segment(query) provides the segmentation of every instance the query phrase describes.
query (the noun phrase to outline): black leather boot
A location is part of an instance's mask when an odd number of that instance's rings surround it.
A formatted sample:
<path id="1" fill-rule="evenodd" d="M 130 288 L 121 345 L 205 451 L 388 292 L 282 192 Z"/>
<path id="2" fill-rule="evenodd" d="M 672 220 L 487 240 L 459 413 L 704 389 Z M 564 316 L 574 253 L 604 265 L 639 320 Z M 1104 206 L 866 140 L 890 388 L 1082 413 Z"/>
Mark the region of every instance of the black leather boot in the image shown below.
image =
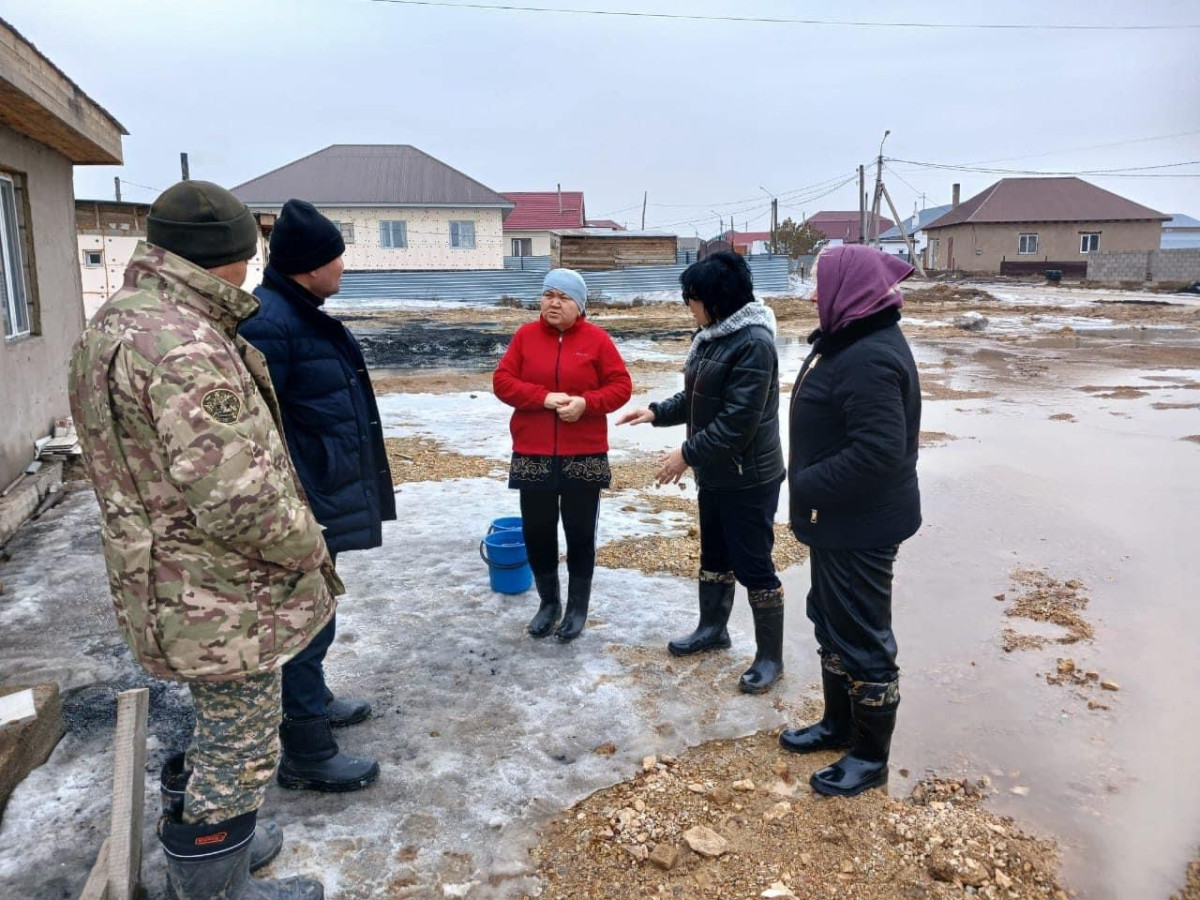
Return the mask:
<path id="1" fill-rule="evenodd" d="M 752 665 L 740 678 L 739 687 L 743 692 L 757 694 L 767 692 L 781 676 L 783 671 L 782 651 L 784 620 L 783 588 L 776 589 L 751 591 L 750 596 L 757 647 L 755 659 Z"/>
<path id="2" fill-rule="evenodd" d="M 824 695 L 824 713 L 821 720 L 807 727 L 782 731 L 778 741 L 784 749 L 796 753 L 809 753 L 850 747 L 852 732 L 852 716 L 848 676 L 832 671 L 822 664 L 822 683 Z"/>
<path id="3" fill-rule="evenodd" d="M 251 844 L 256 824 L 256 812 L 250 812 L 216 824 L 184 825 L 166 814 L 159 820 L 158 834 L 166 855 L 168 886 L 172 900 L 324 900 L 324 890 L 320 882 L 306 877 L 294 877 L 277 880 L 260 880 L 251 878 L 249 869 Z"/>
<path id="4" fill-rule="evenodd" d="M 531 637 L 540 638 L 549 634 L 558 622 L 561 612 L 560 586 L 559 577 L 557 571 L 551 575 L 535 576 L 535 582 L 540 601 L 539 609 L 528 625 L 528 632 Z"/>
<path id="5" fill-rule="evenodd" d="M 332 727 L 337 728 L 346 727 L 360 723 L 370 717 L 372 709 L 369 702 L 361 699 L 345 698 L 336 698 L 330 690 L 325 688 L 326 714 Z"/>
<path id="6" fill-rule="evenodd" d="M 186 760 L 184 753 L 176 753 L 165 760 L 160 773 L 160 792 L 163 814 L 178 822 L 182 822 L 187 784 L 192 772 L 185 768 Z M 280 852 L 283 842 L 283 833 L 281 827 L 273 821 L 257 822 L 251 841 L 249 871 L 254 872 L 268 865 Z"/>
<path id="7" fill-rule="evenodd" d="M 725 649 L 731 646 L 727 625 L 733 606 L 735 585 L 733 573 L 715 573 L 701 570 L 698 585 L 699 613 L 699 623 L 696 629 L 686 637 L 670 641 L 667 650 L 674 656 L 684 656 L 715 649 Z"/>
<path id="8" fill-rule="evenodd" d="M 588 613 L 590 598 L 592 579 L 569 576 L 566 610 L 561 623 L 556 632 L 556 636 L 560 642 L 569 642 L 577 638 L 584 628 Z"/>
<path id="9" fill-rule="evenodd" d="M 825 795 L 854 796 L 870 789 L 886 786 L 888 778 L 888 760 L 899 700 L 897 682 L 886 684 L 855 684 L 851 699 L 853 723 L 851 750 L 838 761 L 814 773 L 809 780 L 814 791 Z"/>
<path id="10" fill-rule="evenodd" d="M 376 780 L 379 774 L 379 764 L 373 759 L 354 756 L 341 752 L 333 737 L 329 719 L 325 717 L 305 720 L 292 720 L 285 717 L 280 726 L 282 753 L 277 778 L 280 785 L 290 789 L 305 789 L 326 792 L 350 792 L 365 788 Z"/>

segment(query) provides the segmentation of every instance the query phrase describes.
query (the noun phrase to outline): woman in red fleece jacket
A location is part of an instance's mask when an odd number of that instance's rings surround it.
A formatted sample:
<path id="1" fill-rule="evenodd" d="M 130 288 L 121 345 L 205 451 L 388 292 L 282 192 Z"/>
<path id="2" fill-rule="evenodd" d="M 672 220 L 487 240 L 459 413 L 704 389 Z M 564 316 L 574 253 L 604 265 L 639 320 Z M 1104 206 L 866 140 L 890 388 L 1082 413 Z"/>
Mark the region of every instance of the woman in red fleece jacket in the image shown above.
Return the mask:
<path id="1" fill-rule="evenodd" d="M 541 603 L 528 628 L 532 637 L 544 637 L 555 627 L 561 613 L 557 537 L 560 512 L 567 541 L 568 590 L 566 612 L 555 634 L 561 642 L 571 641 L 581 633 L 587 617 L 595 559 L 595 539 L 600 491 L 610 485 L 606 415 L 626 404 L 632 394 L 632 383 L 625 364 L 607 332 L 585 320 L 587 294 L 584 279 L 572 269 L 552 269 L 545 277 L 539 320 L 517 330 L 493 377 L 494 395 L 515 409 L 509 424 L 514 446 L 508 486 L 519 489 L 525 544 Z"/>

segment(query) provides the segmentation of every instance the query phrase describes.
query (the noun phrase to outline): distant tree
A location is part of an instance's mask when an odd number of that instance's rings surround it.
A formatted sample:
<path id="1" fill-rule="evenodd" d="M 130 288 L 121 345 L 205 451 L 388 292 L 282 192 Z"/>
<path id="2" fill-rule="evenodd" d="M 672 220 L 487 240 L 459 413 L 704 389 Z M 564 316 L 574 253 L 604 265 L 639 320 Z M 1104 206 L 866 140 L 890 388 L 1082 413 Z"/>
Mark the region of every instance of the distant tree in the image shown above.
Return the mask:
<path id="1" fill-rule="evenodd" d="M 771 249 L 772 253 L 783 254 L 793 258 L 814 253 L 818 244 L 825 240 L 825 236 L 808 222 L 797 224 L 791 218 L 787 218 L 777 226 L 775 239 Z"/>

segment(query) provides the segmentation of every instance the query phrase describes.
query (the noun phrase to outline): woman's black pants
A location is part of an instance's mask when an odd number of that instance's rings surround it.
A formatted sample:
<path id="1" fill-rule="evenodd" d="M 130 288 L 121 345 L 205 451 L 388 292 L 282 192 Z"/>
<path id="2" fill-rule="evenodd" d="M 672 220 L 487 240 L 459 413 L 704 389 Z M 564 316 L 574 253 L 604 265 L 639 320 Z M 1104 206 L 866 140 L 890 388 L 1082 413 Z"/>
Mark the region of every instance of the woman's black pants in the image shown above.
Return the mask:
<path id="1" fill-rule="evenodd" d="M 816 638 L 828 668 L 833 655 L 849 677 L 856 681 L 879 684 L 897 681 L 899 671 L 896 663 L 897 647 L 891 620 L 891 601 L 893 569 L 898 550 L 896 545 L 874 550 L 827 550 L 810 548 L 811 588 L 808 594 L 806 613 L 815 626 Z"/>
<path id="2" fill-rule="evenodd" d="M 558 570 L 558 525 L 560 514 L 567 543 L 567 563 L 569 574 L 576 578 L 591 579 L 595 564 L 596 532 L 600 494 L 600 489 L 573 488 L 566 491 L 520 489 L 520 504 L 526 550 L 531 568 L 535 576 L 553 576 Z"/>

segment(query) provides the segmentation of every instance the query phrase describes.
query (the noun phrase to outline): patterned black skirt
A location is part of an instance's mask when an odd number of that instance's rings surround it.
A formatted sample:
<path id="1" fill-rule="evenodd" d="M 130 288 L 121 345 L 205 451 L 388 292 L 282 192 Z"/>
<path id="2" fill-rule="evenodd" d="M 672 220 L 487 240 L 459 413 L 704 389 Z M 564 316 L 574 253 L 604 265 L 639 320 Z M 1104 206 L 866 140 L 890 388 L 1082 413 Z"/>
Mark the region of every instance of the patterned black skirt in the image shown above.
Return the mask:
<path id="1" fill-rule="evenodd" d="M 515 489 L 543 490 L 560 492 L 576 490 L 597 490 L 607 488 L 611 485 L 611 471 L 606 453 L 565 456 L 512 454 L 508 487 Z"/>

